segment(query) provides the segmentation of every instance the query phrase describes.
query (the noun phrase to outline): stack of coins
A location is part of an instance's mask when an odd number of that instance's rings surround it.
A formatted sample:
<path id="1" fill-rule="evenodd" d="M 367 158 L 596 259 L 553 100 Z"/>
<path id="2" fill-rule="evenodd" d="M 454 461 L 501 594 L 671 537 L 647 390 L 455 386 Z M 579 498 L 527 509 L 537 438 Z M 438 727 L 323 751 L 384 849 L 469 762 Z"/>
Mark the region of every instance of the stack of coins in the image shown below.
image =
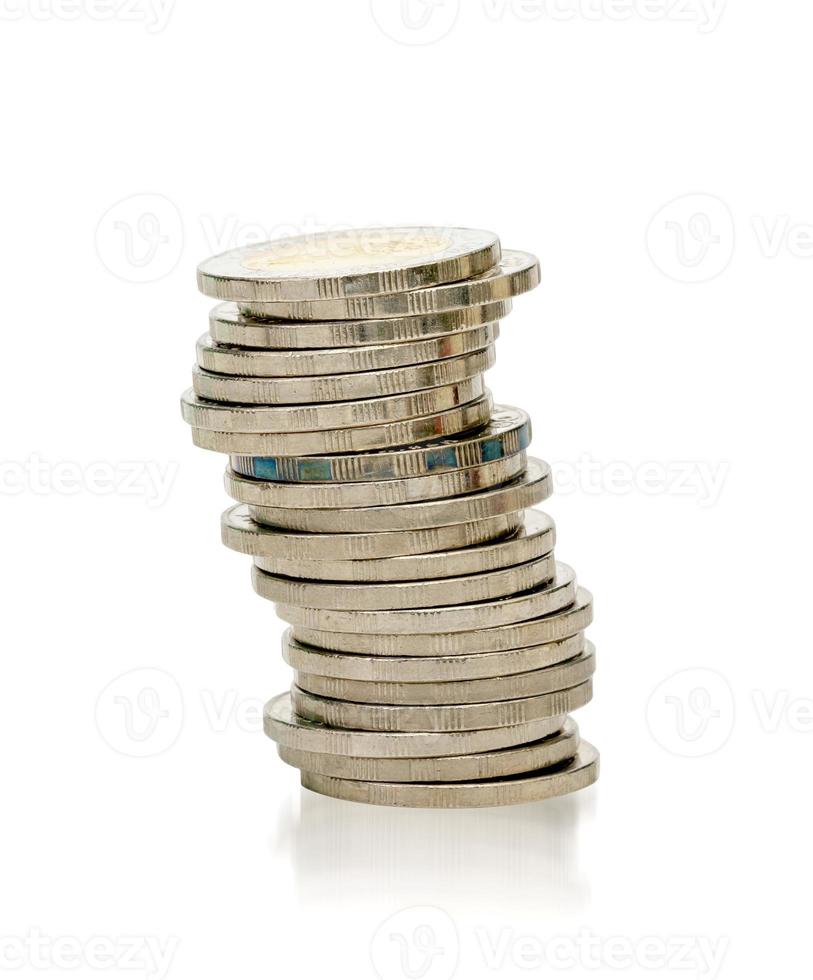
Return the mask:
<path id="1" fill-rule="evenodd" d="M 254 558 L 253 586 L 290 626 L 283 638 L 283 657 L 295 673 L 292 689 L 267 703 L 264 726 L 284 761 L 300 769 L 303 786 L 327 795 L 375 804 L 439 807 L 487 806 L 543 799 L 583 788 L 598 778 L 598 755 L 568 715 L 591 700 L 595 652 L 583 633 L 592 619 L 592 600 L 569 567 L 554 560 L 555 527 L 549 516 L 533 508 L 552 493 L 550 467 L 527 455 L 531 426 L 523 410 L 494 404 L 482 376 L 494 364 L 494 345 L 513 298 L 539 285 L 539 261 L 528 253 L 503 250 L 492 232 L 452 228 L 393 228 L 302 236 L 234 250 L 202 262 L 197 274 L 202 292 L 223 302 L 211 312 L 209 334 L 199 340 L 192 389 L 182 397 L 182 411 L 198 446 L 230 455 L 226 491 L 239 503 L 222 516 L 223 543 Z"/>

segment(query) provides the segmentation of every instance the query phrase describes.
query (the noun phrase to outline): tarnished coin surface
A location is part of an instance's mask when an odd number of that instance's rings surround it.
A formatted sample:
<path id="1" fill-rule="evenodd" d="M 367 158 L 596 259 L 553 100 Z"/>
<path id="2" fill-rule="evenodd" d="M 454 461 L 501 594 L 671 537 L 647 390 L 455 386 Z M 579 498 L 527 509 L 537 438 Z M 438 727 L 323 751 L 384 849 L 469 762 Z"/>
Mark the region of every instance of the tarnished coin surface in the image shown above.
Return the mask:
<path id="1" fill-rule="evenodd" d="M 568 566 L 557 562 L 554 579 L 529 592 L 479 603 L 412 609 L 382 610 L 341 610 L 302 607 L 278 602 L 275 608 L 279 617 L 297 627 L 357 634 L 380 634 L 384 633 L 407 634 L 469 633 L 550 615 L 571 606 L 576 598 L 576 573 Z M 254 568 L 254 581 L 256 590 L 258 578 L 263 574 Z"/>
<path id="2" fill-rule="evenodd" d="M 255 405 L 299 405 L 351 401 L 392 396 L 456 383 L 480 376 L 495 364 L 495 351 L 493 345 L 462 356 L 394 369 L 346 374 L 303 377 L 259 378 L 229 376 L 210 373 L 196 366 L 192 373 L 193 389 L 197 395 L 210 401 Z"/>
<path id="3" fill-rule="evenodd" d="M 497 778 L 549 768 L 567 762 L 577 754 L 579 743 L 579 729 L 572 719 L 567 719 L 562 731 L 541 740 L 525 745 L 471 755 L 415 759 L 366 758 L 326 753 L 311 752 L 279 746 L 278 752 L 283 761 L 304 771 L 346 779 L 406 783 L 476 781 Z"/>
<path id="4" fill-rule="evenodd" d="M 386 424 L 439 413 L 472 402 L 485 394 L 484 381 L 480 375 L 471 379 L 445 386 L 390 397 L 299 406 L 289 405 L 281 406 L 239 405 L 202 399 L 190 389 L 182 395 L 181 406 L 183 419 L 193 427 L 223 432 L 272 433 L 308 432 L 362 426 Z"/>
<path id="5" fill-rule="evenodd" d="M 339 534 L 317 534 L 283 530 L 258 524 L 251 519 L 247 508 L 241 506 L 225 511 L 221 521 L 222 541 L 228 548 L 254 556 L 272 555 L 276 559 L 319 559 L 351 561 L 355 560 L 419 554 L 463 548 L 516 532 L 522 520 L 521 514 L 503 515 L 470 523 L 409 531 Z"/>
<path id="6" fill-rule="evenodd" d="M 489 423 L 480 432 L 439 440 L 426 445 L 357 454 L 347 451 L 339 455 L 321 455 L 315 458 L 275 454 L 253 459 L 251 464 L 252 474 L 258 478 L 282 482 L 367 482 L 376 480 L 403 479 L 457 470 L 504 458 L 526 450 L 531 438 L 530 421 L 526 413 L 518 409 L 499 405 L 494 408 Z"/>
<path id="7" fill-rule="evenodd" d="M 433 441 L 439 438 L 480 429 L 486 425 L 492 413 L 493 405 L 489 392 L 473 401 L 432 415 L 377 425 L 305 432 L 269 433 L 224 432 L 191 427 L 193 443 L 201 448 L 228 454 L 281 454 L 287 456 L 333 454 L 356 454 Z"/>
<path id="8" fill-rule="evenodd" d="M 291 302 L 238 301 L 241 312 L 251 316 L 293 320 L 351 320 L 409 316 L 440 312 L 470 306 L 477 306 L 513 298 L 534 289 L 540 283 L 540 269 L 538 259 L 529 253 L 517 251 L 504 251 L 500 263 L 489 271 L 473 278 L 425 288 L 363 296 Z"/>
<path id="9" fill-rule="evenodd" d="M 406 705 L 368 704 L 330 699 L 308 693 L 293 685 L 291 691 L 291 707 L 298 716 L 337 728 L 394 732 L 449 732 L 508 727 L 545 718 L 563 716 L 589 703 L 592 696 L 592 681 L 588 680 L 574 688 L 530 697 L 498 702 L 424 706 Z"/>
<path id="10" fill-rule="evenodd" d="M 586 648 L 584 633 L 580 632 L 561 640 L 521 649 L 492 653 L 429 657 L 373 656 L 335 652 L 306 645 L 296 640 L 290 627 L 283 636 L 282 647 L 283 659 L 295 670 L 340 679 L 385 683 L 445 683 L 453 681 L 469 681 L 527 673 L 567 661 L 579 656 Z"/>
<path id="11" fill-rule="evenodd" d="M 494 267 L 500 260 L 500 243 L 496 235 L 484 230 L 438 227 L 397 227 L 339 230 L 294 236 L 233 249 L 205 260 L 198 266 L 198 286 L 204 294 L 218 299 L 272 301 L 319 300 L 412 290 L 476 276 Z"/>
<path id="12" fill-rule="evenodd" d="M 530 458 L 525 473 L 500 487 L 445 500 L 413 503 L 383 507 L 328 509 L 297 509 L 251 505 L 250 514 L 259 523 L 319 533 L 402 530 L 468 522 L 505 513 L 523 511 L 547 499 L 552 494 L 552 479 L 548 463 Z M 251 481 L 226 474 L 226 491 L 235 499 L 241 502 L 252 495 Z"/>
<path id="13" fill-rule="evenodd" d="M 451 578 L 482 574 L 528 563 L 550 553 L 555 545 L 555 529 L 552 519 L 541 511 L 530 510 L 519 516 L 519 526 L 513 533 L 500 539 L 443 552 L 350 561 L 324 558 L 318 561 L 300 557 L 282 558 L 275 554 L 255 555 L 255 564 L 265 572 L 288 577 L 340 582 L 385 583 L 430 580 L 443 577 Z M 236 539 L 235 550 L 245 550 Z M 272 542 L 267 550 L 273 550 Z"/>
<path id="14" fill-rule="evenodd" d="M 283 350 L 306 349 L 327 349 L 402 343 L 446 335 L 497 322 L 511 312 L 511 300 L 478 306 L 471 306 L 441 313 L 379 319 L 314 322 L 258 319 L 244 316 L 235 304 L 220 304 L 211 311 L 209 322 L 209 333 L 215 342 L 226 345 Z"/>
<path id="15" fill-rule="evenodd" d="M 572 793 L 588 787 L 599 778 L 599 754 L 591 744 L 582 740 L 575 758 L 570 762 L 534 773 L 520 774 L 511 777 L 468 782 L 430 783 L 382 782 L 342 779 L 316 773 L 302 772 L 301 781 L 303 786 L 321 794 L 344 800 L 377 805 L 432 808 L 461 808 L 512 805 L 543 800 Z"/>
<path id="16" fill-rule="evenodd" d="M 255 470 L 261 469 L 261 458 L 234 456 L 230 458 L 231 474 L 227 469 L 226 478 L 227 493 L 233 480 L 240 477 L 240 494 L 242 502 L 257 506 L 299 509 L 331 509 L 384 507 L 459 496 L 493 488 L 507 482 L 520 475 L 527 467 L 527 457 L 524 451 L 505 458 L 463 469 L 400 480 L 360 483 L 285 483 L 272 481 L 255 476 Z"/>
<path id="17" fill-rule="evenodd" d="M 576 601 L 570 606 L 555 613 L 535 619 L 494 627 L 436 634 L 403 633 L 392 632 L 373 634 L 336 632 L 300 626 L 295 627 L 293 635 L 299 642 L 331 650 L 380 656 L 439 657 L 514 650 L 550 643 L 585 630 L 593 619 L 592 597 L 586 589 L 578 588 L 576 595 Z"/>
<path id="18" fill-rule="evenodd" d="M 260 569 L 254 575 L 255 590 L 263 597 L 272 601 L 302 606 L 348 610 L 380 610 L 413 609 L 432 606 L 444 606 L 451 603 L 480 602 L 538 588 L 552 580 L 555 573 L 555 560 L 551 553 L 526 564 L 470 576 L 446 578 L 413 582 L 397 582 L 368 584 L 311 581 L 270 574 Z"/>
<path id="19" fill-rule="evenodd" d="M 296 686 L 309 693 L 337 700 L 375 704 L 429 706 L 516 700 L 573 688 L 591 678 L 595 670 L 595 648 L 588 642 L 584 652 L 567 662 L 520 674 L 473 680 L 436 683 L 426 682 L 408 683 L 374 682 L 339 679 L 297 671 L 294 678 Z"/>
<path id="20" fill-rule="evenodd" d="M 250 349 L 222 345 L 213 341 L 209 335 L 205 335 L 197 341 L 197 362 L 200 368 L 212 373 L 236 376 L 271 378 L 328 375 L 378 371 L 431 362 L 465 355 L 493 345 L 499 335 L 499 327 L 496 323 L 436 338 L 397 344 L 317 350 L 284 350 Z"/>
<path id="21" fill-rule="evenodd" d="M 290 693 L 286 692 L 267 702 L 264 711 L 264 729 L 266 734 L 280 745 L 292 748 L 323 753 L 376 758 L 413 758 L 467 755 L 535 742 L 561 731 L 566 721 L 565 715 L 502 727 L 479 730 L 444 732 L 380 732 L 334 728 L 322 725 L 297 716 L 292 709 Z"/>

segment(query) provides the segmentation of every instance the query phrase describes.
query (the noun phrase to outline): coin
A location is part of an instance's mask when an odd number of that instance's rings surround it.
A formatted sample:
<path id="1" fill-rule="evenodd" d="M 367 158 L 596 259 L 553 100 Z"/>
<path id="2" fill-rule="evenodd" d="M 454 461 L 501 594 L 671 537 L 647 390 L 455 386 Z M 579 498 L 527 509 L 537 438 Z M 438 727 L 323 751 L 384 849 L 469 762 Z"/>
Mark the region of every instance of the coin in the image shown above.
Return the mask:
<path id="1" fill-rule="evenodd" d="M 370 758 L 303 751 L 278 745 L 278 753 L 283 761 L 303 771 L 341 778 L 366 781 L 435 783 L 491 779 L 535 771 L 564 763 L 576 756 L 579 745 L 579 731 L 575 722 L 568 718 L 562 731 L 541 740 L 524 745 L 470 755 L 407 759 Z"/>
<path id="2" fill-rule="evenodd" d="M 298 349 L 322 349 L 403 343 L 452 334 L 482 325 L 496 323 L 511 312 L 511 300 L 479 306 L 472 306 L 437 314 L 379 319 L 304 322 L 255 319 L 242 315 L 235 304 L 224 303 L 217 306 L 210 312 L 209 331 L 213 341 L 221 344 L 245 347 L 285 350 Z"/>
<path id="3" fill-rule="evenodd" d="M 377 610 L 414 609 L 431 606 L 442 606 L 457 602 L 480 602 L 532 589 L 551 581 L 555 572 L 555 561 L 551 553 L 526 564 L 476 575 L 412 582 L 400 582 L 369 584 L 351 584 L 323 581 L 313 581 L 272 575 L 260 569 L 254 575 L 255 588 L 261 596 L 272 601 L 304 606 L 348 610 Z"/>
<path id="4" fill-rule="evenodd" d="M 228 454 L 255 454 L 308 455 L 361 453 L 434 441 L 445 436 L 470 432 L 486 425 L 492 413 L 493 405 L 490 393 L 486 393 L 474 401 L 426 416 L 378 425 L 319 431 L 284 433 L 253 433 L 216 431 L 192 427 L 193 443 L 201 448 Z"/>
<path id="5" fill-rule="evenodd" d="M 573 605 L 549 615 L 522 622 L 496 627 L 438 634 L 411 634 L 390 632 L 382 634 L 343 633 L 298 626 L 293 631 L 294 638 L 301 643 L 330 650 L 378 656 L 427 657 L 444 657 L 515 650 L 554 642 L 586 629 L 592 620 L 592 597 L 588 591 L 579 587 Z"/>
<path id="6" fill-rule="evenodd" d="M 412 634 L 467 633 L 549 615 L 572 605 L 576 597 L 576 579 L 574 571 L 567 565 L 557 562 L 555 578 L 528 592 L 478 603 L 404 610 L 340 610 L 302 607 L 285 603 L 277 603 L 275 609 L 280 618 L 298 627 L 357 634 L 397 633 Z M 261 572 L 255 568 L 253 579 L 256 588 Z"/>
<path id="7" fill-rule="evenodd" d="M 595 648 L 588 642 L 584 652 L 566 662 L 519 674 L 472 680 L 435 683 L 427 682 L 405 683 L 356 681 L 328 677 L 296 671 L 294 679 L 296 686 L 309 693 L 336 700 L 375 704 L 428 706 L 515 700 L 573 688 L 589 679 L 595 671 Z"/>
<path id="8" fill-rule="evenodd" d="M 555 528 L 549 516 L 539 511 L 532 510 L 518 516 L 519 526 L 510 536 L 450 551 L 364 560 L 332 560 L 325 558 L 319 561 L 297 558 L 284 559 L 273 555 L 255 555 L 255 564 L 263 571 L 292 578 L 341 582 L 396 582 L 423 581 L 444 577 L 450 578 L 481 574 L 527 563 L 551 552 L 555 544 Z"/>
<path id="9" fill-rule="evenodd" d="M 393 369 L 316 377 L 260 378 L 236 377 L 209 373 L 197 367 L 193 368 L 192 377 L 194 391 L 197 395 L 210 401 L 244 404 L 279 405 L 351 401 L 395 395 L 456 383 L 480 376 L 495 364 L 494 346 L 459 357 Z"/>
<path id="10" fill-rule="evenodd" d="M 270 378 L 324 375 L 379 371 L 457 357 L 482 350 L 494 343 L 499 335 L 499 327 L 496 323 L 435 338 L 413 342 L 361 347 L 352 347 L 312 350 L 288 350 L 250 349 L 227 346 L 214 342 L 208 334 L 201 337 L 196 345 L 198 366 L 209 372 L 227 375 Z"/>
<path id="11" fill-rule="evenodd" d="M 372 682 L 422 683 L 478 680 L 533 671 L 572 659 L 584 651 L 586 642 L 582 632 L 552 643 L 503 652 L 442 657 L 381 657 L 342 653 L 311 647 L 297 641 L 290 627 L 282 637 L 282 652 L 284 661 L 295 669 L 325 677 Z"/>
<path id="12" fill-rule="evenodd" d="M 491 729 L 447 732 L 379 732 L 331 728 L 297 716 L 292 709 L 290 692 L 285 692 L 267 703 L 264 710 L 264 729 L 266 734 L 280 745 L 294 749 L 339 755 L 380 758 L 414 758 L 469 755 L 534 742 L 559 732 L 565 724 L 565 716 L 542 718 L 532 722 Z"/>
<path id="13" fill-rule="evenodd" d="M 190 389 L 183 394 L 181 401 L 182 414 L 185 421 L 194 427 L 224 432 L 279 433 L 302 432 L 394 423 L 403 420 L 435 414 L 470 402 L 483 396 L 485 390 L 482 376 L 449 385 L 390 397 L 302 406 L 287 405 L 281 406 L 238 405 L 201 399 Z"/>
<path id="14" fill-rule="evenodd" d="M 238 301 L 241 312 L 250 316 L 292 320 L 349 320 L 412 316 L 420 314 L 437 313 L 470 306 L 482 305 L 512 298 L 529 291 L 540 284 L 540 271 L 538 259 L 529 253 L 516 251 L 504 251 L 499 265 L 480 275 L 461 281 L 407 291 L 396 291 L 374 295 L 293 302 L 267 302 L 247 300 Z"/>
<path id="15" fill-rule="evenodd" d="M 308 693 L 293 685 L 291 691 L 291 706 L 298 716 L 335 728 L 395 732 L 452 732 L 509 727 L 545 718 L 564 716 L 590 702 L 592 695 L 592 681 L 588 680 L 578 686 L 561 691 L 506 701 L 463 704 L 421 706 L 409 705 L 368 704 L 330 699 Z"/>
<path id="16" fill-rule="evenodd" d="M 227 493 L 233 479 L 240 478 L 241 501 L 248 504 L 270 507 L 331 509 L 390 506 L 427 500 L 454 497 L 491 488 L 507 482 L 522 473 L 527 465 L 527 456 L 523 451 L 506 458 L 464 469 L 408 479 L 365 483 L 341 483 L 301 484 L 273 482 L 262 477 L 262 458 L 234 456 L 230 459 L 231 473 L 226 472 Z"/>
<path id="17" fill-rule="evenodd" d="M 300 773 L 302 785 L 315 792 L 336 798 L 369 804 L 410 807 L 452 808 L 485 807 L 520 804 L 561 796 L 586 788 L 597 780 L 599 773 L 599 754 L 591 744 L 582 740 L 576 757 L 570 762 L 558 767 L 501 779 L 453 783 L 416 783 L 380 782 L 340 779 L 327 775 L 305 772 Z"/>
<path id="18" fill-rule="evenodd" d="M 279 482 L 363 482 L 416 477 L 461 469 L 507 457 L 527 449 L 531 436 L 530 420 L 524 411 L 506 406 L 495 406 L 489 423 L 481 432 L 438 441 L 425 446 L 416 446 L 362 454 L 322 455 L 316 458 L 279 455 L 268 456 L 252 463 L 254 475 Z"/>
<path id="19" fill-rule="evenodd" d="M 422 554 L 465 547 L 509 534 L 517 530 L 522 518 L 520 514 L 502 515 L 470 523 L 407 531 L 340 534 L 316 534 L 282 530 L 261 525 L 252 521 L 245 506 L 230 508 L 223 515 L 221 526 L 223 543 L 231 549 L 254 556 L 274 555 L 275 559 L 316 560 L 320 559 L 350 561 L 362 559 Z"/>
<path id="20" fill-rule="evenodd" d="M 203 293 L 214 298 L 236 300 L 286 301 L 360 296 L 409 290 L 476 276 L 492 268 L 500 259 L 500 240 L 491 232 L 472 229 L 421 227 L 398 227 L 341 230 L 295 236 L 237 248 L 209 258 L 198 266 L 198 286 Z"/>
<path id="21" fill-rule="evenodd" d="M 412 503 L 383 507 L 319 509 L 315 508 L 296 509 L 250 505 L 252 519 L 262 524 L 320 533 L 403 530 L 467 522 L 501 514 L 521 511 L 547 499 L 552 491 L 551 473 L 547 463 L 530 458 L 526 472 L 503 486 L 444 500 Z M 226 489 L 229 495 L 240 502 L 254 495 L 251 481 L 226 473 Z"/>

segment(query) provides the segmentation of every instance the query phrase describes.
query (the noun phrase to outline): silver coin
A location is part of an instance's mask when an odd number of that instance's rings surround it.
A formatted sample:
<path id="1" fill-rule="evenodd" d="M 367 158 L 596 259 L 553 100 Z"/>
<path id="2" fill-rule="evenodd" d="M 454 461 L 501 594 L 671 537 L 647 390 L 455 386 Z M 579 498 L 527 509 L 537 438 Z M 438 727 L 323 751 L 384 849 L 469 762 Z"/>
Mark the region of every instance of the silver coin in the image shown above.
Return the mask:
<path id="1" fill-rule="evenodd" d="M 283 660 L 296 670 L 341 679 L 386 683 L 441 683 L 478 680 L 530 672 L 564 662 L 580 655 L 586 648 L 584 633 L 579 632 L 562 640 L 521 649 L 490 653 L 436 657 L 367 656 L 330 651 L 306 645 L 297 641 L 290 627 L 283 636 L 282 643 Z"/>
<path id="2" fill-rule="evenodd" d="M 250 316 L 292 320 L 351 320 L 409 316 L 441 312 L 471 306 L 477 306 L 510 299 L 534 289 L 540 283 L 540 271 L 538 259 L 529 253 L 516 251 L 504 251 L 499 265 L 480 275 L 460 281 L 406 291 L 397 291 L 375 295 L 291 302 L 238 301 L 241 312 Z"/>
<path id="3" fill-rule="evenodd" d="M 582 740 L 576 757 L 570 762 L 558 767 L 502 779 L 487 779 L 483 781 L 438 783 L 379 782 L 341 779 L 322 774 L 302 772 L 301 781 L 303 786 L 315 792 L 339 799 L 370 804 L 405 807 L 450 808 L 488 807 L 528 803 L 565 795 L 588 787 L 599 778 L 599 756 L 597 750 L 589 743 Z"/>
<path id="4" fill-rule="evenodd" d="M 386 397 L 457 383 L 480 376 L 495 364 L 495 351 L 493 346 L 458 357 L 389 370 L 294 378 L 251 378 L 213 374 L 194 367 L 192 373 L 193 389 L 197 395 L 210 401 L 254 405 L 300 405 L 316 403 L 330 403 Z"/>
<path id="5" fill-rule="evenodd" d="M 223 543 L 230 548 L 253 557 L 271 555 L 281 559 L 340 560 L 347 561 L 417 554 L 462 548 L 513 533 L 518 529 L 522 519 L 521 514 L 503 515 L 470 523 L 409 531 L 339 534 L 315 534 L 283 530 L 257 524 L 251 520 L 247 508 L 241 506 L 230 509 L 224 513 L 221 526 Z"/>
<path id="6" fill-rule="evenodd" d="M 324 349 L 404 343 L 448 335 L 476 327 L 495 323 L 509 315 L 512 304 L 509 300 L 480 306 L 472 306 L 437 314 L 369 320 L 314 321 L 310 322 L 254 319 L 243 315 L 235 304 L 224 303 L 217 306 L 210 313 L 209 332 L 213 340 L 220 344 L 252 348 L 285 350 L 298 349 Z"/>
<path id="7" fill-rule="evenodd" d="M 402 420 L 432 415 L 473 401 L 483 396 L 485 391 L 482 375 L 454 384 L 390 397 L 299 406 L 289 405 L 281 406 L 238 405 L 201 399 L 190 389 L 182 395 L 181 406 L 183 419 L 193 427 L 223 432 L 262 433 L 292 433 L 397 423 Z"/>
<path id="8" fill-rule="evenodd" d="M 303 771 L 341 778 L 366 781 L 435 783 L 440 782 L 475 781 L 497 778 L 544 769 L 563 764 L 576 756 L 579 745 L 579 730 L 573 719 L 567 719 L 563 730 L 547 738 L 529 744 L 493 751 L 461 756 L 407 759 L 370 758 L 304 751 L 278 746 L 278 753 L 284 762 Z"/>
<path id="9" fill-rule="evenodd" d="M 555 527 L 550 517 L 540 511 L 530 510 L 519 516 L 519 526 L 510 536 L 450 551 L 354 561 L 323 559 L 318 561 L 301 558 L 280 558 L 275 554 L 257 555 L 254 562 L 262 571 L 291 578 L 360 583 L 421 581 L 444 577 L 452 578 L 481 574 L 531 562 L 553 551 L 555 544 Z"/>
<path id="10" fill-rule="evenodd" d="M 237 248 L 205 260 L 198 268 L 198 286 L 203 293 L 214 298 L 236 300 L 287 301 L 360 296 L 409 290 L 476 276 L 492 268 L 500 261 L 500 240 L 491 232 L 472 229 L 432 227 L 398 227 L 338 230 L 295 236 Z"/>
<path id="11" fill-rule="evenodd" d="M 552 614 L 535 619 L 495 627 L 437 634 L 396 633 L 392 632 L 379 634 L 343 633 L 298 626 L 292 631 L 295 639 L 304 644 L 329 650 L 378 656 L 418 657 L 444 657 L 515 650 L 551 643 L 585 630 L 593 619 L 592 597 L 586 589 L 578 588 L 574 605 Z"/>
<path id="12" fill-rule="evenodd" d="M 537 588 L 551 581 L 555 573 L 555 561 L 552 553 L 525 564 L 478 575 L 411 582 L 348 584 L 344 583 L 312 581 L 272 575 L 259 569 L 255 574 L 255 588 L 262 597 L 273 601 L 302 606 L 349 610 L 380 610 L 413 609 L 434 606 L 444 606 L 452 603 L 481 602 Z"/>
<path id="13" fill-rule="evenodd" d="M 583 653 L 569 661 L 525 673 L 466 681 L 401 683 L 344 680 L 296 671 L 294 678 L 295 685 L 303 691 L 326 698 L 360 703 L 423 706 L 506 701 L 532 697 L 576 687 L 591 678 L 595 670 L 595 653 L 592 644 L 588 643 Z"/>
<path id="14" fill-rule="evenodd" d="M 411 634 L 467 633 L 549 615 L 572 605 L 576 597 L 576 573 L 567 565 L 557 562 L 555 579 L 529 592 L 479 603 L 405 610 L 340 610 L 303 607 L 284 603 L 277 603 L 275 607 L 278 617 L 297 627 L 357 634 L 378 634 L 382 633 Z M 255 570 L 253 578 L 256 590 L 258 579 L 263 573 Z"/>
<path id="15" fill-rule="evenodd" d="M 255 433 L 215 431 L 191 427 L 194 444 L 201 448 L 228 454 L 279 454 L 284 456 L 363 453 L 433 441 L 446 436 L 469 433 L 486 425 L 492 413 L 493 404 L 490 392 L 473 401 L 432 415 L 378 425 L 310 432 L 278 433 Z"/>
<path id="16" fill-rule="evenodd" d="M 366 704 L 325 698 L 308 693 L 293 685 L 291 691 L 291 707 L 298 716 L 332 727 L 359 730 L 415 732 L 451 732 L 508 727 L 545 718 L 563 716 L 586 705 L 592 698 L 592 681 L 588 680 L 574 688 L 531 697 L 495 702 L 426 706 L 375 704 Z"/>
<path id="17" fill-rule="evenodd" d="M 455 497 L 492 488 L 508 482 L 522 473 L 527 465 L 527 453 L 521 452 L 512 456 L 464 469 L 408 479 L 365 483 L 283 483 L 266 480 L 256 474 L 262 470 L 262 458 L 231 456 L 231 474 L 227 469 L 226 482 L 227 491 L 234 478 L 241 478 L 240 491 L 242 502 L 256 506 L 281 507 L 296 509 L 332 509 L 392 506 L 429 500 Z"/>
<path id="18" fill-rule="evenodd" d="M 317 457 L 276 454 L 253 460 L 253 469 L 258 477 L 279 482 L 363 482 L 409 478 L 457 470 L 507 457 L 527 449 L 531 436 L 530 419 L 522 410 L 505 406 L 495 406 L 489 423 L 481 432 L 444 439 L 425 445 L 359 454 L 323 455 Z"/>
<path id="19" fill-rule="evenodd" d="M 488 324 L 465 331 L 416 342 L 372 346 L 313 350 L 286 350 L 248 349 L 222 345 L 214 342 L 208 334 L 201 337 L 197 344 L 197 362 L 200 368 L 212 373 L 236 376 L 270 378 L 290 377 L 299 378 L 312 375 L 329 375 L 387 370 L 457 357 L 482 350 L 494 344 L 499 335 L 499 325 Z"/>
<path id="20" fill-rule="evenodd" d="M 474 731 L 432 732 L 378 732 L 332 728 L 298 717 L 292 710 L 290 693 L 286 692 L 268 702 L 264 711 L 264 729 L 266 734 L 280 745 L 294 749 L 339 755 L 380 758 L 415 758 L 469 755 L 533 742 L 550 736 L 562 730 L 567 719 L 564 715 L 511 726 Z"/>
<path id="21" fill-rule="evenodd" d="M 258 523 L 318 533 L 338 533 L 404 530 L 468 522 L 500 514 L 522 511 L 547 499 L 552 494 L 552 480 L 548 463 L 530 458 L 526 472 L 500 487 L 445 500 L 413 503 L 383 507 L 331 509 L 296 509 L 250 505 L 251 516 Z M 237 501 L 247 503 L 245 497 L 254 495 L 251 481 L 226 473 L 226 491 Z"/>

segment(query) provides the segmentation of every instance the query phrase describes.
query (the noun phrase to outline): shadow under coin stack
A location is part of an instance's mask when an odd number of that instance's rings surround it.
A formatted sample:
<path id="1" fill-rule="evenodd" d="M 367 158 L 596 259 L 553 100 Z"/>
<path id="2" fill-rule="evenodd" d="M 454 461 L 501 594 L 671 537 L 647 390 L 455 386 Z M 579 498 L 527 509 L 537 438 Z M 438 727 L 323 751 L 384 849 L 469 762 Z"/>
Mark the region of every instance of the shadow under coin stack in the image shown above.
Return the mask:
<path id="1" fill-rule="evenodd" d="M 598 778 L 598 755 L 568 715 L 591 699 L 595 652 L 583 634 L 592 617 L 592 601 L 569 567 L 554 561 L 555 527 L 548 515 L 532 508 L 552 493 L 548 464 L 527 456 L 531 422 L 522 410 L 494 404 L 482 376 L 493 364 L 500 320 L 510 311 L 512 298 L 539 285 L 539 261 L 525 252 L 503 251 L 495 234 L 470 229 L 394 228 L 302 236 L 235 250 L 205 261 L 197 273 L 202 292 L 223 302 L 210 316 L 210 333 L 198 342 L 193 388 L 182 397 L 182 410 L 198 446 L 230 455 L 225 487 L 238 504 L 222 516 L 225 545 L 253 557 L 253 586 L 290 626 L 283 638 L 283 656 L 294 671 L 293 687 L 267 704 L 264 725 L 284 761 L 300 769 L 303 786 L 327 795 L 375 804 L 433 807 L 489 806 L 537 800 L 581 789 Z"/>

